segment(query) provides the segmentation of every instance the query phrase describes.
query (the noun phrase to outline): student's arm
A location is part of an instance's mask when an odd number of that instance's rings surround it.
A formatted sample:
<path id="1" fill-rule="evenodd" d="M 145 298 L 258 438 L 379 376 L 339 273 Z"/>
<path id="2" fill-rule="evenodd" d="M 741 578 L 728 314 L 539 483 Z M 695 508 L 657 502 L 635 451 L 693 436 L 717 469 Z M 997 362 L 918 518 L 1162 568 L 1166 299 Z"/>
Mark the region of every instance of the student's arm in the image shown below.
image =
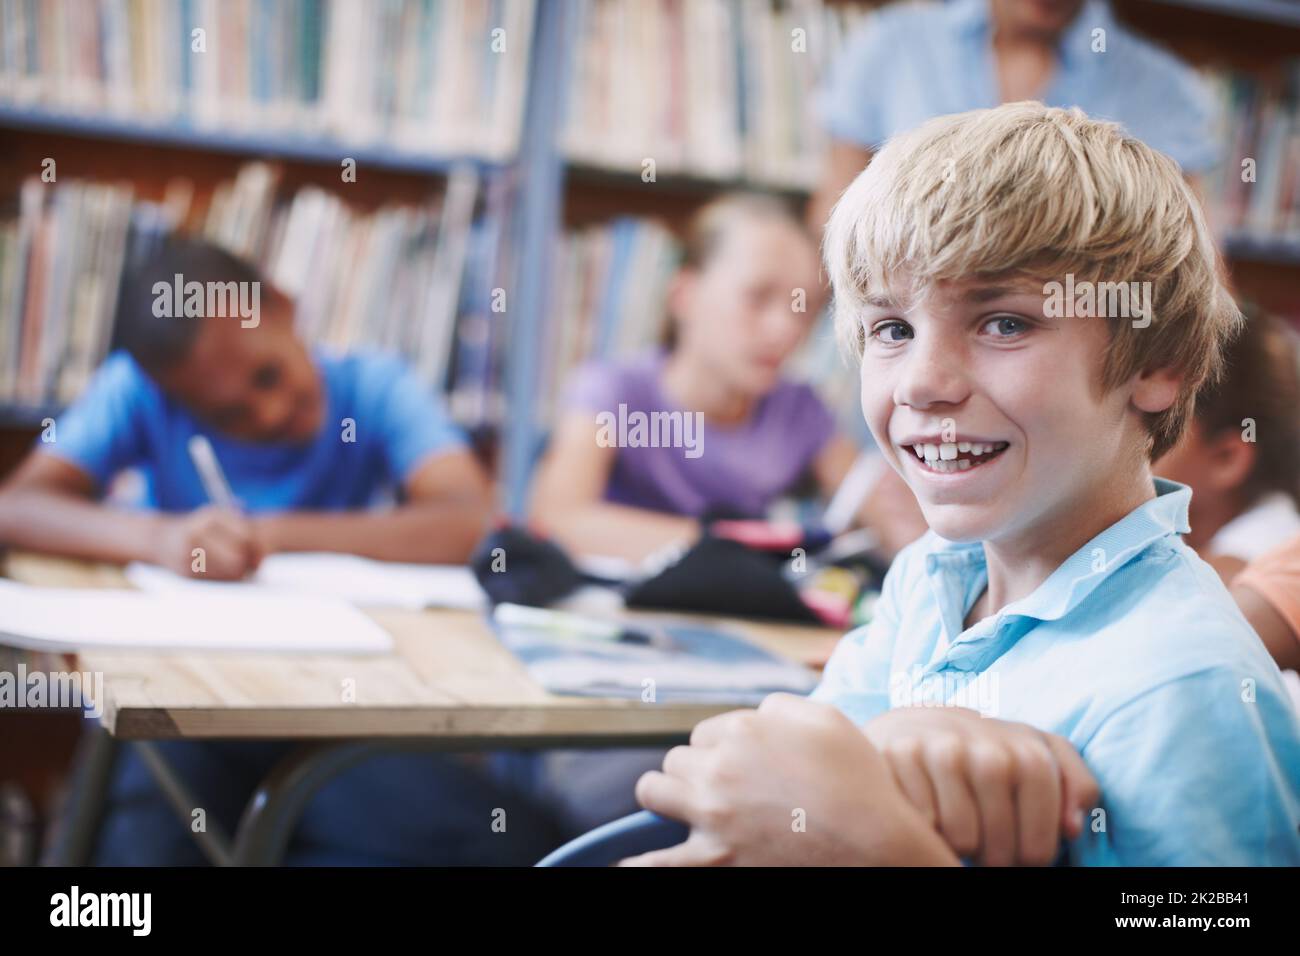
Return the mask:
<path id="1" fill-rule="evenodd" d="M 833 207 L 843 192 L 869 163 L 873 154 L 872 150 L 855 143 L 832 138 L 820 179 L 807 207 L 806 218 L 808 228 L 819 241 Z"/>
<path id="2" fill-rule="evenodd" d="M 638 561 L 667 546 L 692 543 L 700 534 L 699 522 L 692 518 L 605 502 L 603 497 L 618 449 L 598 445 L 592 415 L 574 411 L 564 417 L 555 429 L 547 452 L 538 469 L 530 506 L 530 522 L 549 535 L 572 553 L 600 555 Z"/>
<path id="3" fill-rule="evenodd" d="M 96 501 L 96 480 L 82 469 L 54 455 L 37 451 L 29 455 L 0 490 L 0 545 L 89 560 L 125 563 L 136 560 L 162 565 L 184 575 L 203 576 L 219 580 L 238 579 L 256 568 L 263 551 L 251 523 L 242 516 L 210 507 L 178 516 L 108 507 Z"/>
<path id="4" fill-rule="evenodd" d="M 689 824 L 692 832 L 683 844 L 623 861 L 625 865 L 662 866 L 761 865 L 957 865 L 958 859 L 910 804 L 896 783 L 883 757 L 853 723 L 833 707 L 785 694 L 772 694 L 754 711 L 731 712 L 703 721 L 694 729 L 689 746 L 677 746 L 666 755 L 662 770 L 645 774 L 637 784 L 637 798 L 646 808 Z"/>
<path id="5" fill-rule="evenodd" d="M 1300 669 L 1300 635 L 1274 605 L 1247 583 L 1233 585 L 1232 594 L 1243 614 L 1264 643 L 1279 668 Z"/>
<path id="6" fill-rule="evenodd" d="M 344 552 L 381 560 L 423 563 L 464 563 L 486 531 L 491 511 L 491 485 L 470 451 L 459 447 L 427 456 L 404 482 L 404 501 L 397 508 L 372 512 L 287 512 L 256 518 L 257 529 L 268 551 L 327 551 Z"/>
<path id="7" fill-rule="evenodd" d="M 1243 614 L 1260 637 L 1280 668 L 1300 668 L 1300 536 L 1255 559 L 1231 581 L 1232 594 Z"/>
<path id="8" fill-rule="evenodd" d="M 1061 839 L 1073 840 L 1082 833 L 1084 814 L 1096 806 L 1099 791 L 1094 778 L 1068 740 L 1027 725 L 983 717 L 977 711 L 956 707 L 908 707 L 892 709 L 867 723 L 862 730 L 885 757 L 903 793 L 957 855 L 983 865 L 1049 865 L 1055 859 Z"/>
<path id="9" fill-rule="evenodd" d="M 115 508 L 98 502 L 113 477 L 147 458 L 149 436 L 160 404 L 156 387 L 125 354 L 114 354 L 105 361 L 79 399 L 57 417 L 51 443 L 39 445 L 0 489 L 0 544 L 83 559 L 123 563 L 137 559 L 165 566 L 181 574 L 236 580 L 256 568 L 262 554 L 251 523 L 239 515 L 208 507 L 187 515 L 168 515 Z"/>

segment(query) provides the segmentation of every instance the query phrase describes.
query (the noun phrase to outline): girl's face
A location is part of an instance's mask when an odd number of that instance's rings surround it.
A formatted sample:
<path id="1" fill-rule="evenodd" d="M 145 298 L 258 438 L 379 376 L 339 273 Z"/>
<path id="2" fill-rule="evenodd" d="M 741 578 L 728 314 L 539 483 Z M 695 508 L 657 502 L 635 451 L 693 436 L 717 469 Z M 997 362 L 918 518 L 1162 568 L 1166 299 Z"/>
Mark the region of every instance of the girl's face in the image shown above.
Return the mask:
<path id="1" fill-rule="evenodd" d="M 671 306 L 677 322 L 677 348 L 688 352 L 730 388 L 756 398 L 775 387 L 782 366 L 803 341 L 825 302 L 816 248 L 804 231 L 793 223 L 755 218 L 730 227 L 702 269 L 680 272 L 671 294 Z"/>

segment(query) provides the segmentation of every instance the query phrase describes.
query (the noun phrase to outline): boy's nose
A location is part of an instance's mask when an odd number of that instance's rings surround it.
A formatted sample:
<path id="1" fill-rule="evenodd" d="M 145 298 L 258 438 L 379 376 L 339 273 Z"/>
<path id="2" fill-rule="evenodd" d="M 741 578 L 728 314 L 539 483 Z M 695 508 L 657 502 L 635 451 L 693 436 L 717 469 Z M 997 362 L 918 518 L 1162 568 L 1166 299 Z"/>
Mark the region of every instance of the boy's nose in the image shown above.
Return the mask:
<path id="1" fill-rule="evenodd" d="M 895 387 L 894 398 L 895 404 L 918 408 L 924 408 L 937 404 L 961 404 L 969 395 L 969 383 L 961 349 L 938 338 L 927 342 L 918 338 L 907 355 Z"/>
<path id="2" fill-rule="evenodd" d="M 269 397 L 262 400 L 258 406 L 257 422 L 259 434 L 267 435 L 276 435 L 289 425 L 293 409 L 292 402 L 286 397 Z"/>

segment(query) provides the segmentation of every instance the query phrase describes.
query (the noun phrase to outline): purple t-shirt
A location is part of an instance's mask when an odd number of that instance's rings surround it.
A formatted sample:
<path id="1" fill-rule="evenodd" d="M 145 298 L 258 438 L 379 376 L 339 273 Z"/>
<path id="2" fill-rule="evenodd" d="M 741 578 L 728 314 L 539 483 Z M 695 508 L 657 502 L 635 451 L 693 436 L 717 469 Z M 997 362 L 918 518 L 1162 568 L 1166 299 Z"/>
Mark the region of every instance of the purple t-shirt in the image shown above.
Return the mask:
<path id="1" fill-rule="evenodd" d="M 748 421 L 734 426 L 718 426 L 674 405 L 660 387 L 665 355 L 660 353 L 620 363 L 591 363 L 579 369 L 565 391 L 566 411 L 591 413 L 597 441 L 619 449 L 604 497 L 610 502 L 697 517 L 711 511 L 724 511 L 751 517 L 762 517 L 773 500 L 783 494 L 804 474 L 835 431 L 834 418 L 809 386 L 782 381 L 758 402 Z"/>

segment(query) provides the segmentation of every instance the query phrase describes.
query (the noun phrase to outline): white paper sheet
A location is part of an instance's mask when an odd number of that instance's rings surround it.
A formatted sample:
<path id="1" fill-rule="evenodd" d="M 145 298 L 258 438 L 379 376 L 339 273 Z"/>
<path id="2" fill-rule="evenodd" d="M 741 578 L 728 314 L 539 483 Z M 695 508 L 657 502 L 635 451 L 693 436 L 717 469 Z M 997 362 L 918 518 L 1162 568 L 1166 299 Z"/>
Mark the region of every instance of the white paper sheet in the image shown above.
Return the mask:
<path id="1" fill-rule="evenodd" d="M 122 589 L 81 589 L 35 587 L 0 579 L 0 643 L 42 651 L 72 651 L 94 649 L 140 649 L 182 651 L 240 651 L 309 652 L 340 654 L 386 653 L 394 646 L 391 636 L 369 617 L 344 601 L 271 592 L 253 588 L 208 593 L 190 590 L 151 594 Z"/>
<path id="2" fill-rule="evenodd" d="M 485 596 L 470 570 L 464 566 L 407 564 L 375 561 L 350 555 L 329 553 L 282 553 L 268 556 L 261 564 L 256 575 L 246 582 L 210 582 L 183 577 L 156 566 L 135 563 L 128 566 L 126 576 L 137 588 L 153 593 L 166 593 L 181 590 L 222 592 L 271 591 L 327 597 L 347 601 L 360 607 L 392 607 L 410 609 L 437 607 L 479 610 L 486 606 Z"/>

